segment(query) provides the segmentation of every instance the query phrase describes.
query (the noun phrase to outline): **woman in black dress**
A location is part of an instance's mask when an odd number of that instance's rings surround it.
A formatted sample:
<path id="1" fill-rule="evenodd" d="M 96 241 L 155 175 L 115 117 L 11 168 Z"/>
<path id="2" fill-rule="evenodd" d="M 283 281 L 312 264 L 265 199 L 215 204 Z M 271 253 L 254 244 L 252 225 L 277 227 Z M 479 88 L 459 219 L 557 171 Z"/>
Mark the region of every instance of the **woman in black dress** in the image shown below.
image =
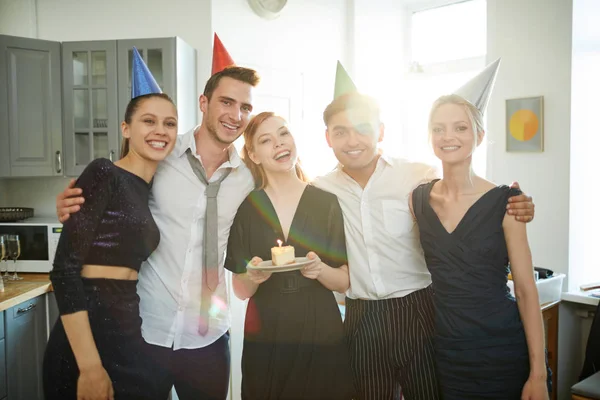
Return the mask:
<path id="1" fill-rule="evenodd" d="M 225 267 L 234 273 L 233 282 L 235 294 L 241 299 L 249 299 L 246 315 L 244 343 L 242 359 L 242 400 L 282 400 L 303 399 L 351 400 L 354 390 L 340 312 L 332 291 L 345 292 L 349 286 L 349 280 L 342 213 L 336 196 L 309 185 L 297 161 L 296 147 L 285 120 L 272 113 L 260 113 L 251 120 L 244 134 L 245 143 L 243 151 L 245 161 L 253 173 L 257 187 L 242 203 L 232 225 L 228 245 Z M 271 248 L 278 245 L 277 240 L 294 247 L 296 257 L 306 256 L 314 261 L 300 270 L 270 274 L 245 269 L 250 262 L 254 265 L 271 258 Z"/>
<path id="2" fill-rule="evenodd" d="M 474 174 L 472 167 L 472 154 L 483 139 L 482 111 L 460 96 L 454 94 L 439 98 L 433 106 L 429 123 L 433 149 L 443 166 L 443 179 L 419 186 L 411 195 L 411 206 L 419 227 L 421 241 L 433 282 L 435 311 L 435 339 L 436 361 L 444 400 L 483 400 L 487 399 L 508 400 L 547 400 L 550 375 L 546 367 L 543 325 L 525 224 L 506 214 L 508 198 L 521 192 L 504 185 L 498 186 Z M 511 296 L 507 286 L 508 262 L 515 284 L 516 300 Z"/>
<path id="3" fill-rule="evenodd" d="M 150 185 L 158 163 L 168 155 L 175 145 L 177 134 L 177 112 L 171 98 L 161 93 L 136 51 L 134 64 L 149 76 L 139 77 L 140 70 L 133 70 L 133 97 L 126 110 L 122 130 L 124 139 L 122 158 L 113 164 L 110 160 L 102 158 L 92 161 L 77 180 L 76 187 L 81 188 L 86 199 L 79 212 L 73 212 L 64 224 L 50 275 L 61 316 L 51 331 L 44 358 L 43 369 L 43 385 L 46 400 L 103 399 L 145 400 L 155 398 L 151 378 L 144 373 L 153 364 L 144 354 L 139 309 L 139 298 L 136 292 L 137 276 L 142 263 L 158 245 L 160 238 L 159 232 L 148 207 Z"/>

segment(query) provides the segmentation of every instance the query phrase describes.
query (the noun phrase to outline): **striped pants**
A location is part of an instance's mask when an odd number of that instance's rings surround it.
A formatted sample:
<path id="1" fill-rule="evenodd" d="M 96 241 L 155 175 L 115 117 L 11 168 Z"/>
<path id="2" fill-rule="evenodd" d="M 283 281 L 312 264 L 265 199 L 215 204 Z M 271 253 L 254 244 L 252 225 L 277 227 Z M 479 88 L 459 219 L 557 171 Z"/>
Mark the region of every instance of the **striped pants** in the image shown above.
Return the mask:
<path id="1" fill-rule="evenodd" d="M 441 398 L 436 372 L 433 343 L 434 321 L 433 290 L 429 287 L 403 297 L 383 300 L 360 300 L 346 299 L 345 331 L 350 349 L 351 364 L 358 393 L 358 400 L 400 400 L 402 395 L 407 400 L 436 400 Z"/>

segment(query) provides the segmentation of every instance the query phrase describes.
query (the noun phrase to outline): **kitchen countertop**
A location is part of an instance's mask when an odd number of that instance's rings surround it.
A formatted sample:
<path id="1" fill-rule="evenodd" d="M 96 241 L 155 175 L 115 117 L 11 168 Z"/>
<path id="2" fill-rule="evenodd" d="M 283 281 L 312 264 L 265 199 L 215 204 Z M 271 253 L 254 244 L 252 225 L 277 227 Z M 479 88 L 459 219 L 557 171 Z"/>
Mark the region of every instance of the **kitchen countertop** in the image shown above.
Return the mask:
<path id="1" fill-rule="evenodd" d="M 0 292 L 0 312 L 19 304 L 25 302 L 38 296 L 52 291 L 51 283 L 49 279 L 49 274 L 45 273 L 19 273 L 19 275 L 25 279 L 18 281 L 4 281 L 4 292 Z"/>
<path id="2" fill-rule="evenodd" d="M 575 291 L 563 292 L 561 298 L 564 301 L 594 306 L 598 305 L 600 301 L 600 298 L 593 297 L 589 295 L 592 292 L 598 292 L 598 290 L 589 291 L 585 292 L 580 290 L 573 290 Z"/>

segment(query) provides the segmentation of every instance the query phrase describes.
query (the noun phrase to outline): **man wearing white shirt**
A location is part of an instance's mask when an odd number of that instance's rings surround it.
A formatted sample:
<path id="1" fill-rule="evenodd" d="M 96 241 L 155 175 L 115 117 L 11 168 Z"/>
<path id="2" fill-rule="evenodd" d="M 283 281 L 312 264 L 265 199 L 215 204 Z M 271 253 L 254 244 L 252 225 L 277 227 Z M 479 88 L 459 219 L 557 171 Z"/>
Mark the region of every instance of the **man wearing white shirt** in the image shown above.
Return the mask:
<path id="1" fill-rule="evenodd" d="M 400 399 L 402 393 L 407 400 L 433 400 L 441 398 L 436 377 L 433 343 L 433 295 L 430 276 L 424 259 L 417 228 L 409 209 L 408 198 L 414 188 L 437 177 L 436 171 L 427 165 L 390 157 L 376 148 L 383 139 L 384 127 L 380 120 L 379 107 L 374 99 L 356 92 L 355 87 L 345 93 L 336 93 L 336 97 L 324 112 L 327 140 L 340 164 L 329 174 L 314 181 L 315 186 L 333 193 L 338 197 L 344 216 L 351 285 L 346 295 L 346 311 L 345 328 L 350 348 L 352 366 L 360 400 L 377 400 Z M 523 195 L 513 199 L 523 208 L 520 215 L 533 215 L 529 207 L 531 199 Z"/>
<path id="2" fill-rule="evenodd" d="M 156 361 L 149 368 L 157 388 L 156 399 L 166 399 L 173 386 L 181 400 L 222 400 L 227 397 L 230 367 L 229 342 L 230 314 L 223 265 L 229 231 L 238 207 L 254 188 L 254 180 L 232 144 L 243 132 L 249 121 L 252 110 L 252 91 L 260 80 L 255 70 L 233 66 L 216 73 L 207 82 L 199 105 L 204 117 L 200 126 L 178 137 L 174 150 L 158 167 L 154 177 L 149 206 L 161 234 L 160 244 L 141 268 L 137 288 L 140 299 L 140 312 L 142 320 L 142 332 L 149 354 Z M 216 234 L 215 244 L 218 257 L 214 270 L 217 282 L 213 288 L 206 288 L 205 270 L 205 227 L 210 216 L 206 214 L 208 201 L 207 186 L 219 181 Z M 57 212 L 63 222 L 83 199 L 80 190 L 67 188 L 57 199 Z"/>

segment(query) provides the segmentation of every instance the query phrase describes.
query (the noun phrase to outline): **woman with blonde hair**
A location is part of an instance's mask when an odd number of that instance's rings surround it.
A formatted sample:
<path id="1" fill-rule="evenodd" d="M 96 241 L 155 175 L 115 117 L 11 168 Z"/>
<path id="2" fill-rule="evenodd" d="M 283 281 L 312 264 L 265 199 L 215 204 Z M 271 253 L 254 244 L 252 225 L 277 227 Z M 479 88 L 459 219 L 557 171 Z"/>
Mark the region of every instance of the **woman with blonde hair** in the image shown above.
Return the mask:
<path id="1" fill-rule="evenodd" d="M 255 179 L 256 188 L 240 206 L 230 232 L 225 267 L 234 273 L 233 286 L 235 294 L 241 299 L 249 299 L 246 315 L 244 345 L 242 359 L 242 399 L 271 400 L 299 399 L 350 400 L 353 396 L 353 387 L 340 312 L 332 291 L 345 292 L 349 286 L 349 279 L 342 212 L 336 197 L 309 184 L 299 164 L 295 142 L 284 119 L 270 112 L 264 112 L 255 116 L 249 123 L 244 135 L 243 156 Z M 310 262 L 297 270 L 273 273 L 248 269 L 271 257 L 271 248 L 278 245 L 278 240 L 283 245 L 294 246 L 296 258 L 306 256 Z"/>
<path id="2" fill-rule="evenodd" d="M 427 265 L 432 277 L 435 311 L 435 353 L 442 395 L 445 400 L 519 400 L 547 400 L 550 378 L 545 359 L 543 324 L 525 225 L 506 213 L 509 197 L 520 194 L 518 189 L 492 183 L 475 174 L 472 167 L 472 155 L 484 137 L 483 114 L 498 67 L 497 61 L 454 94 L 440 97 L 432 106 L 429 123 L 429 132 L 434 153 L 442 161 L 443 178 L 421 185 L 412 192 L 410 205 L 418 224 Z M 515 285 L 516 299 L 510 295 L 507 285 L 509 264 Z"/>

